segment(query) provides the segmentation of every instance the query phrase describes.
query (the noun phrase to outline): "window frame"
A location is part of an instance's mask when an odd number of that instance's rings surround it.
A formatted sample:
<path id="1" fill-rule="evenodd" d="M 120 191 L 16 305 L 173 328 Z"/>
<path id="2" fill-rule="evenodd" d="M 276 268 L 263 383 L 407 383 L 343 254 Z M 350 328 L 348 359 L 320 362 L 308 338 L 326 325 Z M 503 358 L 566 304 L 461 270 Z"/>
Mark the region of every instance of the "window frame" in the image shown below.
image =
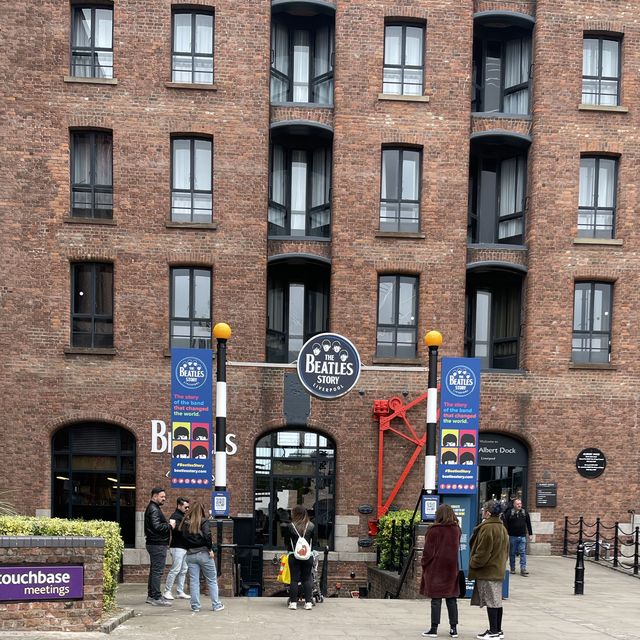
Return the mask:
<path id="1" fill-rule="evenodd" d="M 79 261 L 71 262 L 71 269 L 70 332 L 71 348 L 110 349 L 114 347 L 114 322 L 115 300 L 114 296 L 115 288 L 115 271 L 113 262 Z M 77 268 L 81 266 L 91 266 L 91 313 L 80 313 L 76 311 L 75 305 L 76 291 L 78 284 Z M 98 267 L 110 267 L 111 279 L 111 312 L 102 314 L 96 312 L 96 296 L 98 280 Z M 91 321 L 90 345 L 77 344 L 76 336 L 79 332 L 74 330 L 75 321 Z M 96 322 L 108 322 L 111 321 L 111 339 L 109 344 L 95 345 L 97 333 L 95 328 Z M 108 336 L 109 334 L 105 333 L 99 335 Z"/>
<path id="2" fill-rule="evenodd" d="M 421 203 L 422 189 L 423 157 L 423 149 L 416 147 L 386 145 L 381 148 L 380 165 L 380 177 L 379 200 L 378 223 L 380 231 L 390 231 L 398 233 L 416 233 L 420 232 L 421 224 Z M 405 152 L 412 152 L 418 154 L 418 161 L 417 176 L 418 180 L 417 188 L 418 200 L 402 199 L 403 169 L 403 158 Z M 385 152 L 392 152 L 399 151 L 397 172 L 398 178 L 397 191 L 399 196 L 397 199 L 385 198 L 382 197 L 383 182 L 383 172 Z M 396 204 L 398 207 L 398 217 L 391 219 L 397 221 L 397 229 L 383 229 L 382 204 Z M 415 228 L 407 229 L 401 229 L 402 224 L 402 220 L 415 220 L 412 218 L 403 218 L 401 214 L 403 204 L 417 205 L 418 211 L 418 215 L 415 221 Z"/>
<path id="3" fill-rule="evenodd" d="M 171 136 L 170 147 L 170 222 L 174 224 L 213 224 L 213 211 L 214 171 L 213 167 L 214 161 L 214 142 L 212 137 L 204 135 L 188 135 L 176 134 Z M 195 145 L 196 141 L 202 141 L 210 143 L 211 147 L 211 162 L 209 167 L 209 171 L 211 190 L 197 190 L 194 188 L 195 178 Z M 189 141 L 190 148 L 189 157 L 190 189 L 183 189 L 174 188 L 175 141 Z M 211 205 L 210 218 L 206 221 L 194 221 L 194 213 L 196 210 L 194 206 L 194 197 L 199 194 L 209 194 L 211 198 Z M 191 203 L 190 208 L 189 220 L 182 220 L 174 218 L 174 208 L 173 199 L 175 193 L 185 194 L 189 194 Z"/>
<path id="4" fill-rule="evenodd" d="M 114 79 L 114 7 L 112 3 L 99 2 L 95 3 L 87 2 L 71 3 L 70 50 L 70 77 L 79 78 Z M 107 10 L 111 12 L 111 48 L 99 47 L 95 47 L 95 30 L 96 22 L 95 18 L 96 10 Z M 91 45 L 88 47 L 81 47 L 74 45 L 75 35 L 75 19 L 76 13 L 87 9 L 91 9 Z M 80 53 L 91 55 L 91 75 L 87 76 L 79 76 L 75 75 L 75 71 L 74 56 Z M 102 67 L 98 65 L 98 52 L 110 52 L 112 56 L 112 63 L 111 67 Z M 100 75 L 96 73 L 97 70 L 106 68 L 112 69 L 110 75 Z"/>
<path id="5" fill-rule="evenodd" d="M 420 288 L 420 279 L 419 275 L 391 273 L 379 273 L 377 280 L 376 330 L 376 358 L 387 358 L 403 360 L 412 359 L 417 359 L 418 355 L 419 298 Z M 415 316 L 413 324 L 399 324 L 400 302 L 400 285 L 403 280 L 412 281 L 415 303 Z M 394 279 L 393 307 L 394 323 L 380 323 L 380 305 L 381 285 L 384 279 Z M 398 331 L 414 331 L 413 355 L 398 355 Z M 380 342 L 377 335 L 381 331 L 393 331 L 393 341 L 384 345 L 392 344 L 393 350 L 393 355 L 386 355 L 380 352 Z"/>
<path id="6" fill-rule="evenodd" d="M 215 28 L 216 24 L 215 15 L 215 11 L 213 8 L 201 7 L 196 8 L 187 6 L 179 6 L 172 6 L 171 17 L 171 47 L 170 74 L 171 82 L 176 83 L 210 85 L 215 84 Z M 196 19 L 198 15 L 208 16 L 212 18 L 211 54 L 195 53 L 196 25 Z M 190 52 L 175 52 L 175 15 L 191 15 L 191 35 Z M 191 55 L 191 79 L 188 83 L 182 80 L 176 80 L 174 74 L 177 70 L 174 67 L 174 59 L 176 55 L 181 56 Z M 200 82 L 195 80 L 195 73 L 203 73 L 200 71 L 196 71 L 194 61 L 196 57 L 207 58 L 211 57 L 211 82 Z M 186 71 L 181 71 L 181 73 L 186 73 Z"/>
<path id="7" fill-rule="evenodd" d="M 613 318 L 614 294 L 614 287 L 612 282 L 596 280 L 580 280 L 574 282 L 572 331 L 571 360 L 573 364 L 599 365 L 611 363 Z M 609 314 L 608 331 L 597 331 L 593 329 L 594 321 L 595 292 L 597 287 L 608 288 L 608 310 L 603 308 L 603 312 Z M 577 318 L 576 311 L 576 297 L 579 287 L 589 286 L 590 299 L 588 312 L 590 320 L 588 330 L 576 330 Z M 592 346 L 595 337 L 607 337 L 607 361 L 599 361 L 593 357 L 594 350 Z M 573 344 L 576 339 L 589 343 L 589 349 L 575 349 Z M 576 358 L 576 354 L 583 354 L 587 353 L 587 360 Z"/>
<path id="8" fill-rule="evenodd" d="M 390 20 L 385 22 L 383 36 L 383 59 L 382 82 L 382 91 L 383 95 L 413 96 L 423 96 L 425 88 L 426 52 L 426 23 L 415 21 Z M 419 66 L 406 64 L 406 31 L 408 27 L 419 28 L 422 34 L 421 53 L 421 60 L 422 64 Z M 387 27 L 402 27 L 401 48 L 402 52 L 400 65 L 385 64 L 386 57 L 387 41 Z M 385 90 L 385 73 L 386 69 L 400 70 L 402 76 L 400 93 L 387 93 Z M 404 73 L 405 69 L 414 70 L 420 70 L 421 74 L 420 92 L 416 93 L 406 93 L 405 88 Z"/>
<path id="9" fill-rule="evenodd" d="M 619 157 L 601 154 L 583 154 L 580 158 L 580 169 L 582 169 L 582 164 L 583 160 L 594 160 L 595 164 L 594 175 L 595 173 L 593 200 L 595 202 L 593 207 L 581 206 L 578 199 L 578 206 L 577 237 L 594 238 L 614 239 L 616 232 L 617 204 Z M 598 207 L 600 179 L 600 162 L 603 160 L 613 161 L 613 202 L 612 207 Z M 611 224 L 608 235 L 597 235 L 598 226 L 596 224 L 598 213 L 602 211 L 611 214 Z M 580 219 L 580 215 L 582 211 L 593 211 L 594 223 L 588 227 L 592 230 L 592 233 L 587 233 L 581 232 Z M 580 179 L 578 193 L 580 194 Z"/>
<path id="10" fill-rule="evenodd" d="M 600 106 L 620 106 L 621 101 L 622 61 L 622 47 L 623 37 L 610 34 L 586 33 L 583 36 L 583 64 L 584 66 L 585 44 L 587 40 L 598 40 L 598 76 L 588 76 L 582 75 L 581 104 Z M 604 41 L 616 42 L 618 48 L 617 55 L 618 61 L 616 77 L 602 75 L 602 50 Z M 601 85 L 603 81 L 616 81 L 616 99 L 614 105 L 603 105 Z M 585 102 L 585 97 L 584 84 L 585 80 L 597 81 L 598 85 L 598 92 L 593 94 L 589 93 L 586 96 L 593 96 L 598 99 L 594 102 Z"/>
<path id="11" fill-rule="evenodd" d="M 180 265 L 170 266 L 169 276 L 169 348 L 212 348 L 212 329 L 213 325 L 212 321 L 213 293 L 213 272 L 212 268 L 204 266 Z M 195 307 L 195 276 L 197 271 L 206 272 L 209 278 L 209 315 L 208 319 L 209 331 L 209 335 L 207 339 L 198 336 L 194 336 L 194 329 L 197 324 L 207 320 L 193 315 Z M 173 316 L 174 303 L 175 299 L 175 280 L 174 275 L 179 270 L 188 271 L 189 285 L 189 316 Z M 173 322 L 189 322 L 189 346 L 177 345 L 173 344 Z M 197 341 L 204 341 L 205 345 L 197 344 Z"/>

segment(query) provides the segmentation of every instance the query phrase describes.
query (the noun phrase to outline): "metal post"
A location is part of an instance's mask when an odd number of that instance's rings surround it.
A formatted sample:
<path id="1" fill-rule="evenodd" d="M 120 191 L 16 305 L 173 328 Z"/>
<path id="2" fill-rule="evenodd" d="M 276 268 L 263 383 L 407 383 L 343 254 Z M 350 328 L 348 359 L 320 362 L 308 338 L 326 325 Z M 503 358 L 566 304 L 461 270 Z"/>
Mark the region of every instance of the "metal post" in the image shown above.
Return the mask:
<path id="1" fill-rule="evenodd" d="M 398 574 L 402 574 L 402 570 L 404 555 L 404 551 L 405 529 L 405 522 L 401 520 L 400 531 L 400 538 L 398 548 Z"/>
<path id="2" fill-rule="evenodd" d="M 581 544 L 583 541 L 583 526 L 584 520 L 583 516 L 579 516 L 579 535 L 578 544 Z"/>
<path id="3" fill-rule="evenodd" d="M 569 520 L 568 516 L 565 516 L 564 523 L 564 528 L 563 551 L 563 556 L 567 556 L 568 554 L 568 532 Z"/>
<path id="4" fill-rule="evenodd" d="M 580 541 L 577 547 L 575 571 L 574 590 L 575 595 L 584 595 L 584 544 Z"/>
<path id="5" fill-rule="evenodd" d="M 634 575 L 638 575 L 639 567 L 639 554 L 640 532 L 640 527 L 636 527 L 635 530 L 634 556 L 634 560 L 633 571 Z"/>
<path id="6" fill-rule="evenodd" d="M 215 490 L 220 491 L 225 491 L 227 486 L 226 473 L 226 420 L 227 410 L 226 365 L 226 343 L 231 334 L 231 328 L 226 323 L 217 323 L 214 328 L 214 335 L 217 340 L 217 371 L 216 394 L 216 428 L 215 465 L 214 469 L 215 479 Z"/>
<path id="7" fill-rule="evenodd" d="M 391 532 L 389 552 L 389 560 L 390 564 L 389 569 L 392 569 L 395 562 L 396 552 L 396 547 L 395 549 L 396 541 L 396 522 L 394 518 L 391 523 Z"/>
<path id="8" fill-rule="evenodd" d="M 596 538 L 595 545 L 594 560 L 599 562 L 600 558 L 600 519 L 601 518 L 597 517 L 596 522 Z"/>
<path id="9" fill-rule="evenodd" d="M 619 523 L 615 521 L 614 530 L 614 548 L 613 567 L 617 567 L 619 563 L 618 561 L 619 545 Z"/>
<path id="10" fill-rule="evenodd" d="M 442 335 L 436 331 L 431 331 L 426 334 L 424 340 L 429 350 L 429 361 L 427 401 L 426 436 L 425 461 L 424 490 L 430 494 L 436 493 L 436 441 L 437 419 L 437 373 L 438 349 L 442 342 Z"/>

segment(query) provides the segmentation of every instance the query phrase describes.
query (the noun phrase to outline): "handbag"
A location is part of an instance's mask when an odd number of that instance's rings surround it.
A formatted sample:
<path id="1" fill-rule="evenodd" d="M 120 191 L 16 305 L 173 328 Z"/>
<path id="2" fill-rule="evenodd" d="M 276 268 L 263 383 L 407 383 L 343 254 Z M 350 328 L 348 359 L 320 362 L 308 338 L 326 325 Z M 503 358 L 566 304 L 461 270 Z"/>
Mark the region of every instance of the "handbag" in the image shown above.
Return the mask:
<path id="1" fill-rule="evenodd" d="M 280 558 L 280 562 L 278 574 L 277 581 L 286 584 L 290 584 L 291 580 L 290 574 L 289 559 L 289 554 L 283 554 Z"/>
<path id="2" fill-rule="evenodd" d="M 461 567 L 462 567 L 462 563 L 461 550 L 459 550 L 460 560 L 460 568 L 458 572 L 459 598 L 465 598 L 466 594 L 466 580 L 465 576 L 464 571 Z"/>

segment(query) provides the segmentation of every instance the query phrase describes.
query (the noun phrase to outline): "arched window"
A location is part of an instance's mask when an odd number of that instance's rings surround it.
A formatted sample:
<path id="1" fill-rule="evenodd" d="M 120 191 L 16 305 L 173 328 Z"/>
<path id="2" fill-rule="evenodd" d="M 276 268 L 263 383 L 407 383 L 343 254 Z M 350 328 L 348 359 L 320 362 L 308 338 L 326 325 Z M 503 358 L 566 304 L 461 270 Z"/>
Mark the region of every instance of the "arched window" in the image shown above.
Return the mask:
<path id="1" fill-rule="evenodd" d="M 282 526 L 289 522 L 292 508 L 299 504 L 304 505 L 316 526 L 318 547 L 332 546 L 333 542 L 335 515 L 335 444 L 330 438 L 310 431 L 274 431 L 257 440 L 255 451 L 254 518 L 255 542 L 269 548 L 283 548 Z"/>
<path id="2" fill-rule="evenodd" d="M 54 517 L 115 521 L 119 523 L 125 545 L 133 547 L 135 543 L 135 487 L 136 443 L 133 434 L 115 425 L 96 423 L 81 423 L 62 428 L 52 437 L 52 513 Z"/>

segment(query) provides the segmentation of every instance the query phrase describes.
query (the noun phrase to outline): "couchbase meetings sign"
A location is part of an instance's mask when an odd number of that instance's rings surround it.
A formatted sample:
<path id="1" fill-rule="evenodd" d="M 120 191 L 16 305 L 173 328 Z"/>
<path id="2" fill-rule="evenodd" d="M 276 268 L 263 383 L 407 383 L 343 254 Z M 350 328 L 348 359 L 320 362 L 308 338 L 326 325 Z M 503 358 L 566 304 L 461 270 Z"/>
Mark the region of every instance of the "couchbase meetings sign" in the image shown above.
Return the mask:
<path id="1" fill-rule="evenodd" d="M 66 600 L 83 598 L 84 576 L 84 567 L 81 565 L 21 566 L 0 566 L 0 601 L 10 602 L 40 600 Z"/>

